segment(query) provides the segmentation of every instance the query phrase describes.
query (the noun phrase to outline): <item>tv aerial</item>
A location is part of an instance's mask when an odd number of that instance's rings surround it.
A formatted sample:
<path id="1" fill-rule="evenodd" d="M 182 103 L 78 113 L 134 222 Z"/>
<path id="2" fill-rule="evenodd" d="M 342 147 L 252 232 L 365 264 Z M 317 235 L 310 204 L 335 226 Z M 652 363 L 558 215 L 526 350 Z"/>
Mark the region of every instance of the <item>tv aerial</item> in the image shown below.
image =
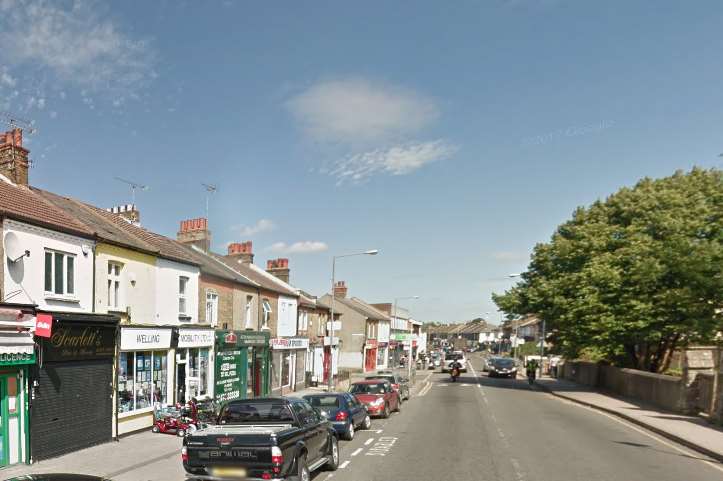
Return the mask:
<path id="1" fill-rule="evenodd" d="M 201 185 L 205 188 L 206 192 L 206 218 L 208 222 L 209 214 L 209 199 L 212 194 L 216 193 L 217 189 L 218 191 L 218 186 L 215 184 L 208 184 L 201 182 Z"/>
<path id="2" fill-rule="evenodd" d="M 6 111 L 0 111 L 0 120 L 10 128 L 13 129 L 17 128 L 28 134 L 33 134 L 37 132 L 37 130 L 34 126 L 34 122 L 20 118 L 10 112 Z"/>
<path id="3" fill-rule="evenodd" d="M 130 186 L 132 197 L 132 203 L 135 207 L 136 190 L 147 191 L 149 190 L 149 187 L 146 185 L 138 183 L 133 181 L 118 177 L 114 177 L 115 180 L 122 182 Z"/>

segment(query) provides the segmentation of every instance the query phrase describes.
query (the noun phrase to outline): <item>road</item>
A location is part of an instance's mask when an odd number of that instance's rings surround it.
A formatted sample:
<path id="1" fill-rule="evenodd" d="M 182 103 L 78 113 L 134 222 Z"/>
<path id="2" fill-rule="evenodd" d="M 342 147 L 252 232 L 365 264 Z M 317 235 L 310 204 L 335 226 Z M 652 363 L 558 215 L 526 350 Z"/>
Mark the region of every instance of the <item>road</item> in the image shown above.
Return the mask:
<path id="1" fill-rule="evenodd" d="M 450 383 L 448 375 L 439 373 L 417 374 L 425 377 L 418 394 L 404 404 L 401 413 L 393 414 L 389 420 L 374 420 L 371 431 L 358 431 L 353 442 L 341 441 L 341 468 L 335 472 L 314 472 L 313 481 L 439 481 L 443 480 L 468 481 L 702 481 L 723 480 L 723 465 L 705 460 L 702 456 L 669 442 L 609 415 L 565 401 L 528 386 L 524 380 L 492 379 L 481 373 L 481 357 L 472 354 L 470 361 L 472 369 L 461 377 L 458 383 Z M 180 481 L 185 479 L 179 457 L 180 443 L 179 438 L 146 432 L 126 439 L 119 445 L 111 443 L 92 448 L 87 451 L 30 466 L 16 466 L 0 472 L 0 479 L 20 474 L 50 472 L 81 472 L 107 475 L 115 481 Z"/>
<path id="2" fill-rule="evenodd" d="M 723 478 L 723 467 L 718 463 L 705 461 L 701 456 L 612 417 L 556 398 L 544 392 L 530 388 L 524 380 L 492 379 L 481 373 L 481 358 L 473 354 L 471 361 L 472 369 L 456 383 L 450 383 L 447 375 L 434 373 L 419 396 L 404 404 L 402 412 L 385 421 L 376 421 L 372 431 L 360 432 L 355 440 L 343 445 L 342 468 L 335 473 L 319 473 L 314 480 L 374 481 L 453 480 L 487 481 L 606 481 L 610 480 L 641 481 L 709 481 Z"/>

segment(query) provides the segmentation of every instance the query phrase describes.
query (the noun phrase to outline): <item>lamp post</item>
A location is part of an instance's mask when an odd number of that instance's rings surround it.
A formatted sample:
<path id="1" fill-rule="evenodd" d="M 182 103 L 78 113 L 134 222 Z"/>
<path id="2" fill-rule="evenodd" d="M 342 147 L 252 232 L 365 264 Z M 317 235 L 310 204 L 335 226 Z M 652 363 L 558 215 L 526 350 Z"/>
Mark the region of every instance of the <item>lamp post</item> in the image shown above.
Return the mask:
<path id="1" fill-rule="evenodd" d="M 412 361 L 411 363 L 413 348 L 413 342 L 410 336 L 409 343 L 409 356 L 407 361 L 408 365 L 408 379 L 412 380 L 411 379 L 411 369 Z M 419 299 L 419 296 L 413 296 L 398 297 L 394 299 L 394 309 L 393 314 L 396 319 L 397 316 L 397 304 L 399 300 L 415 299 Z M 410 326 L 410 335 L 412 330 Z"/>
<path id="2" fill-rule="evenodd" d="M 517 362 L 517 358 L 518 338 L 518 324 L 516 324 L 515 327 L 515 342 L 513 352 L 513 358 L 515 359 L 515 363 Z M 510 274 L 509 273 L 508 278 L 517 278 L 521 277 L 521 273 L 513 273 L 515 274 Z"/>
<path id="3" fill-rule="evenodd" d="M 328 390 L 330 393 L 333 389 L 333 355 L 334 321 L 335 282 L 335 267 L 336 259 L 339 258 L 363 255 L 377 255 L 379 251 L 376 249 L 372 249 L 372 250 L 335 256 L 332 257 L 332 284 L 331 295 L 330 318 L 330 343 L 329 341 L 331 358 L 330 367 L 330 371 L 328 377 Z"/>

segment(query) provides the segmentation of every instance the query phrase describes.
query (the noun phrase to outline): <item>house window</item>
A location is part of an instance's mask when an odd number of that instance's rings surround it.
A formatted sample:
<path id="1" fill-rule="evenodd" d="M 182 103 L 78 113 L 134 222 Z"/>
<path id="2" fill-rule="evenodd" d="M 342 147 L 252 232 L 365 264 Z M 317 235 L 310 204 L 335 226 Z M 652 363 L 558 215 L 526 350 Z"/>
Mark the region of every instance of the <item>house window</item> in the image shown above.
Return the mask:
<path id="1" fill-rule="evenodd" d="M 211 326 L 216 327 L 218 320 L 218 296 L 215 292 L 211 291 L 207 291 L 206 296 L 206 322 L 211 324 Z"/>
<path id="2" fill-rule="evenodd" d="M 74 293 L 74 279 L 75 275 L 74 268 L 74 264 L 75 256 L 71 254 L 45 250 L 45 268 L 44 285 L 46 294 L 52 294 L 64 296 L 72 296 Z"/>
<path id="3" fill-rule="evenodd" d="M 245 328 L 247 329 L 251 329 L 252 327 L 252 311 L 253 297 L 251 296 L 247 296 L 246 298 L 245 313 Z"/>
<path id="4" fill-rule="evenodd" d="M 268 328 L 269 324 L 270 318 L 272 311 L 270 303 L 267 299 L 263 299 L 262 303 L 263 315 L 263 323 L 262 328 Z"/>
<path id="5" fill-rule="evenodd" d="M 121 278 L 120 278 L 122 267 L 121 263 L 109 262 L 108 265 L 107 293 L 108 307 L 111 308 L 117 309 L 122 305 L 120 298 Z"/>
<path id="6" fill-rule="evenodd" d="M 298 317 L 299 319 L 298 325 L 298 329 L 301 331 L 306 331 L 308 328 L 308 313 L 305 311 L 299 311 Z"/>
<path id="7" fill-rule="evenodd" d="M 179 315 L 183 316 L 187 315 L 187 286 L 190 278 L 183 276 L 179 276 Z"/>

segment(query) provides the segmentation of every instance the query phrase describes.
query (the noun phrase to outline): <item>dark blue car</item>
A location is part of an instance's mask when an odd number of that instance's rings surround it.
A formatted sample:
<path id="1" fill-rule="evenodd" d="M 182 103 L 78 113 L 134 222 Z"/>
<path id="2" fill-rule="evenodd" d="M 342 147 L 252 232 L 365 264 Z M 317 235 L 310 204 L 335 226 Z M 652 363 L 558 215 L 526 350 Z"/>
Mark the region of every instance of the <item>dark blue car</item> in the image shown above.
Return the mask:
<path id="1" fill-rule="evenodd" d="M 356 428 L 369 429 L 371 426 L 371 420 L 364 405 L 357 400 L 354 396 L 348 393 L 321 393 L 319 394 L 307 395 L 303 398 L 310 403 L 313 407 L 321 411 L 323 415 L 327 417 L 332 424 L 337 433 L 342 437 L 347 440 L 353 439 Z"/>

